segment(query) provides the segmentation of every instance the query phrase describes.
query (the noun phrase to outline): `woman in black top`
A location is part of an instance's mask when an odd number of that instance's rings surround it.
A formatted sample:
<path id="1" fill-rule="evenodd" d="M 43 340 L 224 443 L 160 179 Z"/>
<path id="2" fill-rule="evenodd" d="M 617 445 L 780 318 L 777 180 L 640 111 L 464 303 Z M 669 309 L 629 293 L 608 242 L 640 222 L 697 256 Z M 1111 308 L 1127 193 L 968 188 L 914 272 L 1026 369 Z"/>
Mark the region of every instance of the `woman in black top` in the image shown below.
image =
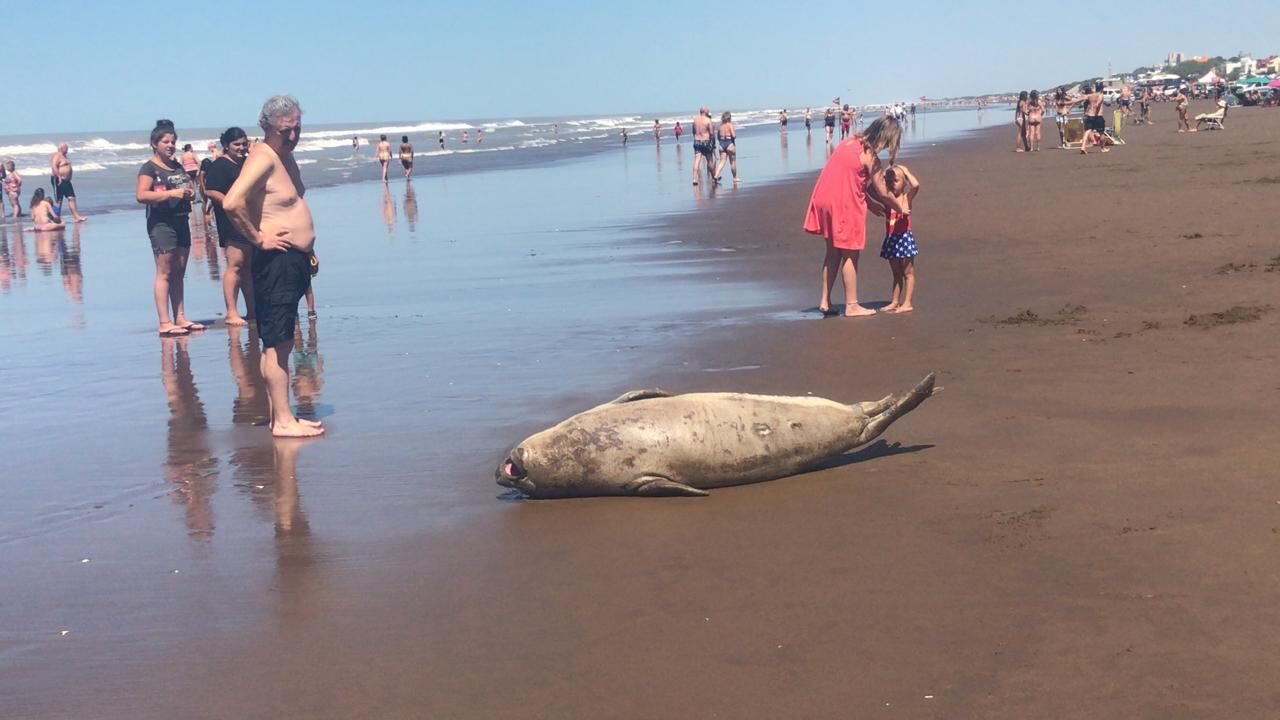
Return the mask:
<path id="1" fill-rule="evenodd" d="M 219 238 L 219 245 L 225 249 L 227 264 L 222 280 L 226 312 L 225 321 L 227 325 L 236 326 L 246 325 L 248 320 L 254 317 L 255 306 L 251 265 L 256 247 L 232 225 L 222 207 L 225 196 L 238 177 L 249 150 L 249 141 L 244 130 L 238 127 L 230 127 L 222 134 L 220 140 L 225 152 L 212 163 L 205 176 L 205 191 L 213 206 Z M 242 289 L 245 298 L 246 312 L 243 316 L 238 312 L 237 293 Z"/>
<path id="2" fill-rule="evenodd" d="M 188 222 L 194 190 L 191 179 L 175 157 L 176 129 L 170 120 L 159 120 L 151 133 L 150 142 L 154 155 L 139 169 L 135 195 L 136 201 L 146 206 L 146 223 L 155 261 L 154 297 L 159 320 L 159 334 L 163 337 L 187 336 L 191 331 L 205 329 L 202 324 L 189 321 L 184 314 L 184 277 L 191 244 L 190 229 Z"/>

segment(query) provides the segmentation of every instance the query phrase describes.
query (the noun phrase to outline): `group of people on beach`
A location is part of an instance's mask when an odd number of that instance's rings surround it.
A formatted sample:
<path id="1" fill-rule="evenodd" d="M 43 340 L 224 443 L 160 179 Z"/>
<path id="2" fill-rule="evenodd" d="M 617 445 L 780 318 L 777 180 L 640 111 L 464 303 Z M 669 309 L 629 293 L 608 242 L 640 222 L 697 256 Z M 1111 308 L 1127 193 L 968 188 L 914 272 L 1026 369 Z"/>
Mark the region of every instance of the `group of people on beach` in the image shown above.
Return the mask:
<path id="1" fill-rule="evenodd" d="M 301 108 L 292 96 L 280 95 L 266 100 L 258 117 L 264 140 L 251 144 L 243 128 L 229 127 L 220 135 L 221 151 L 202 168 L 188 145 L 180 158 L 177 152 L 178 133 L 172 120 L 157 120 L 148 140 L 154 154 L 138 169 L 135 200 L 146 207 L 146 228 L 155 262 L 153 293 L 162 338 L 183 337 L 206 328 L 185 316 L 184 279 L 191 246 L 190 214 L 198 192 L 216 217 L 219 245 L 225 249 L 228 263 L 223 283 L 227 309 L 226 324 L 240 327 L 253 320 L 263 347 L 261 369 L 269 393 L 272 435 L 292 437 L 316 436 L 325 432 L 320 422 L 295 417 L 289 402 L 289 356 L 292 350 L 300 300 L 308 295 L 310 311 L 314 317 L 314 300 L 309 296 L 312 278 L 320 267 L 314 251 L 315 233 L 311 214 L 304 199 L 306 189 L 293 153 L 301 134 Z M 246 313 L 238 313 L 237 292 L 244 292 Z"/>
<path id="2" fill-rule="evenodd" d="M 32 223 L 31 230 L 41 232 L 57 230 L 63 228 L 62 209 L 64 199 L 68 204 L 74 221 L 78 223 L 88 219 L 79 213 L 72 179 L 74 171 L 69 156 L 69 146 L 65 142 L 58 145 L 50 159 L 50 184 L 53 194 L 51 199 L 42 187 L 38 187 L 33 193 L 28 206 L 28 210 Z M 0 220 L 4 217 L 4 199 L 8 198 L 11 218 L 23 217 L 21 205 L 21 190 L 24 180 L 12 159 L 0 164 Z"/>

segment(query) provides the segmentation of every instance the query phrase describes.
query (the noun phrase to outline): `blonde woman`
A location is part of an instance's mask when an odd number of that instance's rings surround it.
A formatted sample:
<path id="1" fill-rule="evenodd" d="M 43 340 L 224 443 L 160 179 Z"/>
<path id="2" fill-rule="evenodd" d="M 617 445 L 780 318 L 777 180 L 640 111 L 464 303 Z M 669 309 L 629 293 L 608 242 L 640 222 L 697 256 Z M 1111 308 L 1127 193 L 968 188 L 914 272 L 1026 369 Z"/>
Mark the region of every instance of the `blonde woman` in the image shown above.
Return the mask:
<path id="1" fill-rule="evenodd" d="M 875 214 L 884 215 L 887 209 L 907 217 L 911 211 L 887 190 L 878 152 L 888 150 L 891 164 L 895 161 L 901 138 L 901 125 L 889 116 L 874 120 L 863 132 L 838 143 L 815 184 L 803 227 L 806 232 L 823 236 L 826 242 L 826 252 L 822 266 L 819 309 L 824 316 L 834 315 L 831 305 L 831 293 L 838 275 L 842 278 L 846 302 L 844 314 L 847 318 L 872 315 L 877 312 L 858 303 L 857 272 L 859 256 L 866 243 L 866 213 L 869 205 Z"/>
<path id="2" fill-rule="evenodd" d="M 716 183 L 720 182 L 723 169 L 727 161 L 730 166 L 734 184 L 738 184 L 740 180 L 737 173 L 736 162 L 736 129 L 732 122 L 731 112 L 724 112 L 717 133 L 717 138 L 721 149 L 719 162 L 714 175 Z"/>

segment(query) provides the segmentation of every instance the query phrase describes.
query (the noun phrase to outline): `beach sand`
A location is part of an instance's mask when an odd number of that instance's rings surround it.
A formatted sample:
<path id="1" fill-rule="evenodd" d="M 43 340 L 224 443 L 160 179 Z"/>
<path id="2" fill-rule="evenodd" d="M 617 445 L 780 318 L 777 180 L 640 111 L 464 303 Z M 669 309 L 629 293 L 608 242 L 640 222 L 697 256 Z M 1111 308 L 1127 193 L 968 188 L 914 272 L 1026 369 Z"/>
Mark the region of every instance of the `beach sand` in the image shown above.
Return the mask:
<path id="1" fill-rule="evenodd" d="M 902 390 L 935 369 L 945 390 L 838 467 L 696 499 L 501 501 L 491 472 L 509 445 L 540 426 L 526 420 L 494 433 L 491 453 L 463 460 L 471 511 L 446 519 L 424 517 L 422 534 L 342 554 L 288 519 L 308 474 L 294 470 L 289 453 L 321 452 L 332 437 L 291 450 L 278 444 L 257 462 L 276 466 L 276 539 L 262 616 L 247 625 L 203 596 L 220 582 L 214 569 L 172 596 L 183 603 L 156 623 L 193 629 L 180 648 L 162 661 L 139 662 L 135 647 L 101 658 L 88 679 L 58 676 L 75 651 L 47 652 L 15 676 L 24 691 L 6 717 L 750 718 L 793 717 L 1262 717 L 1280 704 L 1273 656 L 1280 602 L 1273 555 L 1280 534 L 1280 498 L 1267 431 L 1280 421 L 1277 373 L 1280 261 L 1273 231 L 1280 113 L 1264 109 L 1235 112 L 1226 132 L 1176 135 L 1170 107 L 1154 127 L 1125 128 L 1130 144 L 1106 155 L 1009 153 L 1011 125 L 942 145 L 910 164 L 923 184 L 912 222 L 922 249 L 915 314 L 770 323 L 766 329 L 734 322 L 735 303 L 709 309 L 727 320 L 696 338 L 674 335 L 659 357 L 619 361 L 644 368 L 634 386 L 818 395 L 853 402 Z M 719 262 L 722 280 L 769 279 L 797 311 L 816 306 L 821 241 L 798 230 L 813 178 L 741 191 L 743 201 L 675 218 L 657 234 L 696 247 L 692 261 Z M 884 302 L 890 279 L 874 224 L 862 266 L 862 301 Z M 547 406 L 555 419 L 595 402 L 569 393 Z M 401 452 L 370 439 L 369 457 L 388 462 Z M 325 482 L 376 483 L 349 457 L 350 476 Z M 347 523 L 377 523 L 378 515 L 354 509 Z"/>

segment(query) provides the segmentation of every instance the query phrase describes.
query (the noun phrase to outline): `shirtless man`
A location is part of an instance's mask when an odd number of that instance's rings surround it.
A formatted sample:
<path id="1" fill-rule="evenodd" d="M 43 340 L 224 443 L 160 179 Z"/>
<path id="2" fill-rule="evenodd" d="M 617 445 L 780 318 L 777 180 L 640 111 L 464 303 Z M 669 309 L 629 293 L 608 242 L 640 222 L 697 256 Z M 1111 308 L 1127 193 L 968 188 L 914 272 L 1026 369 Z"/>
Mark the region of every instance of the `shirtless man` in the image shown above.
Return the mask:
<path id="1" fill-rule="evenodd" d="M 227 217 L 258 249 L 252 262 L 257 329 L 263 345 L 261 368 L 270 400 L 272 435 L 279 437 L 310 437 L 324 433 L 321 423 L 295 417 L 289 402 L 289 356 L 293 348 L 298 303 L 309 288 L 315 262 L 313 249 L 315 237 L 312 216 L 304 200 L 305 188 L 293 152 L 301 133 L 301 110 L 294 98 L 284 95 L 271 97 L 263 106 L 258 120 L 265 133 L 263 141 L 255 145 L 244 162 L 239 177 L 226 194 L 222 206 Z"/>
<path id="2" fill-rule="evenodd" d="M 693 120 L 693 134 L 695 155 L 693 165 L 692 185 L 699 185 L 701 175 L 700 167 L 704 160 L 709 174 L 714 170 L 714 152 L 715 142 L 713 136 L 714 128 L 708 107 L 704 105 L 699 108 L 699 115 Z"/>
<path id="3" fill-rule="evenodd" d="M 71 212 L 76 222 L 83 222 L 87 219 L 78 213 L 76 198 L 74 188 L 72 184 L 73 168 L 68 158 L 69 146 L 65 143 L 61 143 L 51 158 L 50 164 L 51 170 L 51 183 L 54 191 L 55 201 L 59 214 L 61 213 L 63 198 L 68 199 Z"/>
<path id="4" fill-rule="evenodd" d="M 1101 152 L 1110 152 L 1106 145 L 1110 141 L 1105 134 L 1105 120 L 1102 114 L 1103 110 L 1103 83 L 1099 81 L 1094 85 L 1094 90 L 1078 101 L 1085 103 L 1084 122 L 1085 129 L 1081 146 L 1081 152 L 1088 155 L 1087 148 L 1093 139 L 1101 148 Z"/>
<path id="5" fill-rule="evenodd" d="M 1131 114 L 1132 98 L 1132 89 L 1128 84 L 1124 84 L 1121 89 L 1119 103 L 1122 109 L 1122 117 L 1126 118 Z"/>

